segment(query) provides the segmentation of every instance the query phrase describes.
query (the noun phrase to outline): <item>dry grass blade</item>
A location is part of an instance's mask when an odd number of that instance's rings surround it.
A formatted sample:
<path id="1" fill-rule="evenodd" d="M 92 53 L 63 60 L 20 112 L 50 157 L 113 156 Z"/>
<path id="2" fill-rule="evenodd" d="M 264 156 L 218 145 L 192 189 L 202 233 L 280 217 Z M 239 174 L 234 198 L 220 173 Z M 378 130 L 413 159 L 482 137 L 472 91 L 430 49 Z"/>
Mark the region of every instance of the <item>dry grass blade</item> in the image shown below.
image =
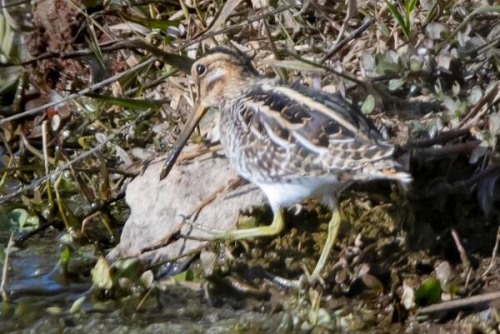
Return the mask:
<path id="1" fill-rule="evenodd" d="M 129 128 L 133 126 L 143 118 L 150 114 L 153 111 L 147 110 L 138 115 L 136 119 L 127 124 L 123 126 L 111 135 L 101 142 L 94 148 L 84 152 L 73 159 L 62 165 L 57 167 L 54 171 L 38 179 L 33 181 L 29 186 L 22 187 L 15 191 L 11 192 L 7 195 L 0 196 L 0 204 L 6 202 L 15 198 L 21 194 L 25 193 L 38 187 L 45 181 L 50 178 L 58 177 L 62 172 L 68 169 L 77 162 L 87 158 L 92 155 L 97 151 L 102 150 L 107 144 L 110 141 L 126 132 Z"/>
<path id="2" fill-rule="evenodd" d="M 8 297 L 5 289 L 7 281 L 7 277 L 9 265 L 9 260 L 11 248 L 13 244 L 13 234 L 11 234 L 7 244 L 7 246 L 5 250 L 5 257 L 3 263 L 2 269 L 2 273 L 0 285 L 0 294 L 2 297 L 3 302 L 8 302 Z"/>
<path id="3" fill-rule="evenodd" d="M 92 85 L 87 88 L 83 89 L 78 92 L 71 94 L 59 100 L 45 104 L 35 108 L 17 114 L 0 120 L 0 126 L 12 121 L 20 119 L 28 116 L 32 116 L 42 112 L 49 108 L 63 103 L 79 97 L 86 94 L 91 92 L 97 89 L 108 85 L 125 76 L 129 74 L 152 64 L 156 60 L 150 59 L 141 63 L 126 71 L 120 73 L 107 79 Z"/>
<path id="4" fill-rule="evenodd" d="M 480 118 L 485 115 L 490 108 L 495 105 L 500 101 L 500 82 L 496 82 L 489 90 L 486 94 L 468 114 L 462 119 L 458 125 L 459 128 L 466 128 L 477 125 Z"/>
<path id="5" fill-rule="evenodd" d="M 441 43 L 437 48 L 436 50 L 436 54 L 438 54 L 447 46 L 448 46 L 453 39 L 475 16 L 479 14 L 491 12 L 495 12 L 500 13 L 500 6 L 483 6 L 472 11 L 448 37 L 448 38 Z"/>
<path id="6" fill-rule="evenodd" d="M 354 39 L 360 36 L 360 34 L 370 27 L 375 21 L 376 23 L 376 18 L 372 17 L 361 25 L 361 26 L 354 31 L 345 38 L 341 40 L 340 40 L 328 51 L 326 53 L 321 59 L 318 63 L 322 63 L 331 58 L 334 54 L 348 43 Z"/>
<path id="7" fill-rule="evenodd" d="M 198 36 L 200 36 L 206 33 L 211 33 L 218 29 L 222 28 L 227 19 L 232 13 L 235 9 L 242 1 L 243 0 L 230 0 L 226 2 L 225 3 L 223 7 L 218 13 L 207 29 Z"/>
<path id="8" fill-rule="evenodd" d="M 279 7 L 273 10 L 259 14 L 249 17 L 245 21 L 211 32 L 204 33 L 200 36 L 198 36 L 182 43 L 182 49 L 186 48 L 192 45 L 199 43 L 204 40 L 210 38 L 244 27 L 252 23 L 277 15 L 277 14 L 285 12 L 290 9 L 296 7 L 295 5 L 289 5 L 287 6 Z"/>
<path id="9" fill-rule="evenodd" d="M 428 314 L 432 313 L 448 311 L 458 309 L 468 308 L 485 304 L 489 303 L 496 300 L 500 299 L 500 291 L 492 292 L 470 297 L 457 300 L 453 300 L 420 308 L 418 311 L 418 314 Z"/>
<path id="10" fill-rule="evenodd" d="M 0 85 L 0 228 L 5 220 L 16 228 L 18 242 L 31 238 L 16 255 L 9 255 L 9 274 L 1 295 L 16 304 L 17 262 L 39 257 L 29 251 L 41 244 L 61 255 L 54 243 L 65 243 L 66 272 L 73 274 L 63 288 L 71 294 L 73 278 L 89 277 L 89 269 L 72 266 L 74 260 L 90 248 L 100 256 L 119 239 L 108 260 L 138 256 L 144 267 L 135 269 L 137 276 L 113 278 L 112 287 L 64 314 L 65 320 L 83 327 L 87 317 L 95 327 L 93 315 L 80 313 L 96 301 L 119 299 L 97 321 L 109 322 L 106 314 L 116 315 L 115 305 L 137 301 L 141 310 L 132 321 L 150 321 L 158 329 L 173 304 L 200 307 L 191 313 L 195 318 L 217 315 L 220 309 L 212 305 L 237 305 L 236 327 L 260 328 L 254 319 L 285 326 L 291 332 L 384 332 L 395 328 L 412 332 L 432 331 L 443 324 L 450 332 L 467 333 L 466 326 L 493 332 L 499 325 L 490 301 L 499 299 L 498 251 L 500 240 L 498 199 L 500 188 L 499 165 L 500 97 L 498 45 L 500 28 L 498 4 L 486 1 L 424 1 L 412 0 L 278 1 L 262 0 L 194 1 L 156 0 L 91 2 L 78 0 L 36 1 L 30 9 L 33 31 L 22 39 L 29 52 L 10 44 L 9 26 L 0 25 L 0 70 L 4 77 Z M 353 184 L 337 205 L 344 221 L 341 236 L 331 247 L 337 219 L 315 201 L 305 200 L 295 214 L 288 210 L 282 232 L 273 237 L 205 245 L 195 241 L 213 236 L 242 235 L 220 232 L 264 225 L 272 214 L 262 193 L 254 184 L 230 187 L 237 174 L 220 151 L 219 138 L 216 109 L 230 93 L 215 98 L 189 149 L 176 160 L 181 161 L 166 180 L 158 182 L 163 156 L 174 144 L 195 101 L 204 101 L 198 79 L 189 77 L 194 59 L 213 46 L 232 45 L 248 55 L 265 82 L 240 91 L 233 88 L 249 79 L 232 71 L 223 76 L 235 94 L 251 107 L 249 129 L 257 137 L 267 132 L 278 145 L 297 139 L 308 151 L 330 143 L 311 135 L 335 131 L 323 118 L 335 115 L 348 124 L 352 115 L 326 97 L 340 95 L 369 119 L 394 149 L 414 180 L 407 194 L 394 183 Z M 205 288 L 211 303 L 196 302 L 182 294 L 173 298 L 158 278 L 186 265 L 190 269 L 172 281 L 209 281 Z M 323 273 L 297 305 L 295 291 L 279 290 L 268 281 L 297 286 L 279 277 L 297 278 L 325 256 Z M 21 319 L 17 307 L 0 311 L 0 328 L 10 321 L 15 330 L 55 325 L 53 321 Z M 268 286 L 272 297 L 257 300 L 239 286 Z M 259 314 L 248 322 L 244 312 L 255 307 L 277 311 Z M 55 299 L 40 293 L 41 310 L 52 310 Z M 17 0 L 1 0 L 8 7 L 7 20 L 15 18 Z M 325 92 L 304 97 L 299 84 Z M 219 290 L 211 280 L 219 274 L 228 285 Z M 269 122 L 260 127 L 256 111 L 265 105 L 262 114 Z M 211 260 L 191 256 L 205 249 Z M 307 179 L 313 171 L 305 167 L 298 176 Z M 307 112 L 312 108 L 322 112 L 318 119 Z M 182 257 L 181 264 L 160 265 Z M 10 231 L 0 230 L 5 245 Z M 293 158 L 279 164 L 293 167 Z M 261 275 L 253 269 L 270 270 Z M 332 249 L 322 255 L 325 244 Z M 219 78 L 217 72 L 204 78 Z M 272 323 L 267 316 L 281 319 Z M 263 156 L 254 159 L 263 165 Z"/>

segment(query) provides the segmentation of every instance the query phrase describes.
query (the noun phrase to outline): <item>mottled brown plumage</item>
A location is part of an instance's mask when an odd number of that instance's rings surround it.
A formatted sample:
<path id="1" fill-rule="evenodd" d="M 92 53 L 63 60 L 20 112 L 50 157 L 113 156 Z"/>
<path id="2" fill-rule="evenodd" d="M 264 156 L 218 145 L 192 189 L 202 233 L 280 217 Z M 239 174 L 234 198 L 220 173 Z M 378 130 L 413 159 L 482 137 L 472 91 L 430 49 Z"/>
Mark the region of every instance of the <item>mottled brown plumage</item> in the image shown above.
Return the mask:
<path id="1" fill-rule="evenodd" d="M 247 56 L 238 51 L 223 47 L 214 49 L 193 63 L 191 74 L 198 90 L 198 101 L 195 114 L 186 126 L 167 162 L 160 178 L 165 177 L 182 147 L 207 108 L 216 107 L 221 111 L 221 140 L 231 163 L 240 175 L 259 186 L 265 193 L 275 214 L 274 222 L 269 226 L 217 233 L 214 238 L 239 239 L 260 236 L 269 236 L 279 233 L 283 227 L 282 209 L 310 197 L 317 197 L 335 211 L 329 226 L 329 236 L 318 264 L 311 277 L 312 281 L 318 279 L 338 230 L 339 217 L 335 207 L 338 194 L 352 182 L 379 178 L 406 181 L 411 179 L 392 158 L 394 148 L 383 139 L 371 121 L 338 94 L 330 95 L 301 85 L 284 83 L 260 76 Z"/>

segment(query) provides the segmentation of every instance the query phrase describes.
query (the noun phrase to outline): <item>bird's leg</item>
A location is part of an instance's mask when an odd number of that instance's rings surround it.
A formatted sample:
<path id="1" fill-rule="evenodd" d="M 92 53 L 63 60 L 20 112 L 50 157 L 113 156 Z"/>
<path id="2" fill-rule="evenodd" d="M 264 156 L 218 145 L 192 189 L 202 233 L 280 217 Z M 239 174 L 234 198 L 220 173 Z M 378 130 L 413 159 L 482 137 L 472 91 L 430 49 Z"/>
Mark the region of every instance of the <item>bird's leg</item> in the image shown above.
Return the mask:
<path id="1" fill-rule="evenodd" d="M 332 217 L 328 225 L 328 232 L 326 241 L 323 247 L 322 252 L 314 270 L 309 279 L 310 283 L 311 282 L 321 281 L 321 272 L 326 264 L 328 257 L 337 237 L 341 221 L 339 210 L 335 208 L 332 213 Z"/>
<path id="2" fill-rule="evenodd" d="M 230 240 L 236 240 L 252 238 L 258 237 L 273 236 L 279 234 L 283 230 L 284 226 L 284 213 L 282 208 L 278 208 L 274 213 L 273 221 L 272 221 L 271 225 L 252 228 L 247 228 L 238 230 L 234 230 L 226 231 L 214 234 L 215 239 Z"/>
<path id="3" fill-rule="evenodd" d="M 304 279 L 304 277 L 298 280 L 289 280 L 276 276 L 270 275 L 270 279 L 279 285 L 287 287 L 301 287 L 305 282 L 310 284 L 319 282 L 322 283 L 321 273 L 327 262 L 331 250 L 336 240 L 341 222 L 340 214 L 338 209 L 334 208 L 332 211 L 332 216 L 329 222 L 328 227 L 327 237 L 319 259 L 313 272 Z M 237 240 L 258 237 L 272 236 L 281 232 L 284 227 L 284 216 L 283 209 L 279 208 L 274 212 L 274 216 L 272 224 L 268 226 L 227 231 L 210 231 L 211 235 L 210 240 Z"/>
<path id="4" fill-rule="evenodd" d="M 270 236 L 279 234 L 284 229 L 284 214 L 283 209 L 279 208 L 274 213 L 274 217 L 271 225 L 252 228 L 248 228 L 237 230 L 229 230 L 231 231 L 207 227 L 206 226 L 184 220 L 184 223 L 204 232 L 210 235 L 202 238 L 206 240 L 236 240 Z"/>
<path id="5" fill-rule="evenodd" d="M 332 212 L 332 217 L 328 225 L 328 231 L 327 238 L 323 247 L 321 255 L 312 274 L 307 273 L 297 280 L 290 280 L 268 273 L 268 278 L 277 285 L 288 288 L 302 288 L 304 285 L 317 283 L 324 284 L 324 283 L 321 277 L 321 273 L 327 263 L 328 257 L 337 237 L 341 221 L 340 213 L 334 205 Z"/>

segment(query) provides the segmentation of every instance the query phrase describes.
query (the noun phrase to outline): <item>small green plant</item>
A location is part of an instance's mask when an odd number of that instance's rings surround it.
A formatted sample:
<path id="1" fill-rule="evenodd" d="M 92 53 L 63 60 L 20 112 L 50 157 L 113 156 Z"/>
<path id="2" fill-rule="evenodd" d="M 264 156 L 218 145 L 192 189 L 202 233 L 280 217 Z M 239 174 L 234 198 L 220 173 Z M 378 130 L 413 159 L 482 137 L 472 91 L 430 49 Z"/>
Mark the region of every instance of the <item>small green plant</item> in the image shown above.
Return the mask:
<path id="1" fill-rule="evenodd" d="M 387 0 L 385 0 L 386 5 L 397 23 L 401 28 L 406 37 L 410 40 L 411 36 L 412 14 L 418 4 L 418 0 L 407 0 L 403 1 L 403 5 L 398 1 L 399 6 Z"/>

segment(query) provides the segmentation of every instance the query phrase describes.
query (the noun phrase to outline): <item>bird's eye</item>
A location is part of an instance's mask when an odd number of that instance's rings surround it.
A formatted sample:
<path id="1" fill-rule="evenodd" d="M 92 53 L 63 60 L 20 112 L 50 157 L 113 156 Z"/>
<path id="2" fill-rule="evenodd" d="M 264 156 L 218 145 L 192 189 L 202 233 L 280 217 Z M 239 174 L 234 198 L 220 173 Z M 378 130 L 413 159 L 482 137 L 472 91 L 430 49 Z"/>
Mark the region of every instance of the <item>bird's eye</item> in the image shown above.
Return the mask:
<path id="1" fill-rule="evenodd" d="M 203 75 L 204 73 L 205 75 L 206 69 L 205 65 L 199 64 L 196 67 L 196 71 L 199 76 Z"/>

